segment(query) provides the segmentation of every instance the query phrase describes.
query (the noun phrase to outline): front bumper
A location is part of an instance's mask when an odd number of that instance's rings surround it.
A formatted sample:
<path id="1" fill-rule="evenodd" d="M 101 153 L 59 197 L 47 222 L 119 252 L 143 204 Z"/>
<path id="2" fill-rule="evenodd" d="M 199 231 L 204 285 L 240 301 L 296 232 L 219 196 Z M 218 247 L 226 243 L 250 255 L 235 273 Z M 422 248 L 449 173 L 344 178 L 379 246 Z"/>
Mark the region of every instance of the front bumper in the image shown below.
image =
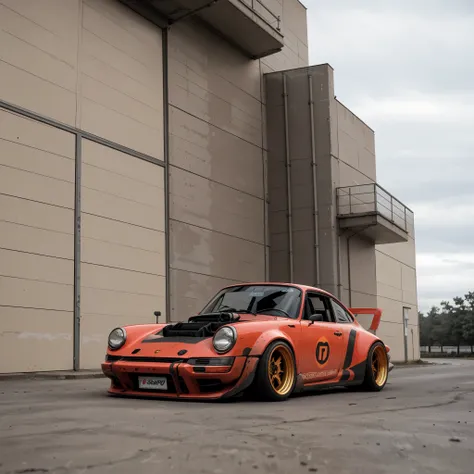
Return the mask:
<path id="1" fill-rule="evenodd" d="M 184 399 L 190 400 L 195 399 L 215 400 L 229 398 L 241 392 L 250 386 L 253 381 L 258 361 L 257 357 L 243 357 L 235 357 L 231 367 L 212 366 L 212 362 L 205 367 L 205 371 L 200 367 L 190 364 L 185 361 L 165 362 L 111 361 L 102 362 L 102 371 L 112 381 L 108 390 L 109 394 L 121 396 Z M 138 387 L 138 379 L 139 375 L 167 377 L 167 391 L 149 390 L 143 390 Z"/>

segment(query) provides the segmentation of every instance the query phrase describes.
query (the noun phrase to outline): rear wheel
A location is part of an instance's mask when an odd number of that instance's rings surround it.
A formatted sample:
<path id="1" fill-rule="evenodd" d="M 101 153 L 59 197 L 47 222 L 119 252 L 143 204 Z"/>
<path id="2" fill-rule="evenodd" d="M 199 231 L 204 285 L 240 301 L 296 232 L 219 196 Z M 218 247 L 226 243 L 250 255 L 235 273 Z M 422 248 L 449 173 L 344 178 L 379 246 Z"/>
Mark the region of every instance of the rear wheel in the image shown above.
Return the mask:
<path id="1" fill-rule="evenodd" d="M 296 383 L 296 367 L 293 353 L 289 345 L 281 341 L 276 341 L 267 347 L 259 362 L 253 389 L 253 393 L 259 398 L 271 401 L 282 401 L 287 399 L 292 393 Z"/>
<path id="2" fill-rule="evenodd" d="M 366 369 L 363 386 L 366 390 L 375 391 L 379 391 L 383 389 L 388 379 L 389 366 L 388 357 L 385 347 L 381 342 L 376 342 L 371 348 L 368 355 Z"/>

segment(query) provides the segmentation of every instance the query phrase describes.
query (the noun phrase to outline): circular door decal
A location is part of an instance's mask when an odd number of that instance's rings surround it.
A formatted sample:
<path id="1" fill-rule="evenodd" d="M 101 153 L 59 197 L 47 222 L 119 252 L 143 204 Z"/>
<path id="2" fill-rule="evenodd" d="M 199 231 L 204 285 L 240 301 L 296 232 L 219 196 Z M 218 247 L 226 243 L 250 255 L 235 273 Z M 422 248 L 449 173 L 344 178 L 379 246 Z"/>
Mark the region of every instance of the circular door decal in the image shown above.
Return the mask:
<path id="1" fill-rule="evenodd" d="M 325 337 L 321 337 L 318 341 L 317 343 L 316 350 L 316 359 L 318 363 L 320 366 L 324 366 L 327 362 L 329 358 L 330 354 L 330 347 L 329 343 Z"/>

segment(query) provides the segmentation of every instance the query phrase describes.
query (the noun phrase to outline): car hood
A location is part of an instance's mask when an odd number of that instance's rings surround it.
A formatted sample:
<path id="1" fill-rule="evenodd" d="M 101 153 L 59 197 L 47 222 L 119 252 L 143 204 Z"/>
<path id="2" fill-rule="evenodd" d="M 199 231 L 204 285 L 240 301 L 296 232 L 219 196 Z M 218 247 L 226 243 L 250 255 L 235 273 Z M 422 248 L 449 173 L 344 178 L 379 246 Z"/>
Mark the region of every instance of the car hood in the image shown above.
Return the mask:
<path id="1" fill-rule="evenodd" d="M 212 343 L 213 333 L 209 332 L 201 335 L 195 334 L 198 326 L 194 326 L 188 322 L 184 323 L 173 323 L 157 326 L 147 326 L 147 330 L 136 331 L 137 326 L 127 328 L 127 332 L 131 333 L 127 343 L 117 351 L 108 351 L 109 359 L 133 361 L 143 361 L 152 358 L 157 361 L 169 362 L 173 360 L 208 357 L 221 357 L 215 350 Z M 239 320 L 220 323 L 220 327 L 224 326 L 234 326 L 238 334 L 238 341 L 232 350 L 224 356 L 241 355 L 241 347 L 252 347 L 252 342 L 255 338 L 253 335 L 275 327 L 283 322 L 287 322 L 289 318 L 265 315 L 239 314 Z M 176 330 L 167 332 L 167 327 Z"/>

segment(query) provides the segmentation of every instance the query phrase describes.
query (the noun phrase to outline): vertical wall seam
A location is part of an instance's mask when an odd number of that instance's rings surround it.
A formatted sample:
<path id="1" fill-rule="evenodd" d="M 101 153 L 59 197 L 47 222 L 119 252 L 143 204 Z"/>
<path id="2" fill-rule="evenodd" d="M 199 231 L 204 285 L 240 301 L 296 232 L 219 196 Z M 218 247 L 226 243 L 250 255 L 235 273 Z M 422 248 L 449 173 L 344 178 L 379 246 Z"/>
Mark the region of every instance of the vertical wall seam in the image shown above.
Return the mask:
<path id="1" fill-rule="evenodd" d="M 81 277 L 81 180 L 82 150 L 82 138 L 81 134 L 76 134 L 75 151 L 75 195 L 74 218 L 74 299 L 73 316 L 74 320 L 73 329 L 73 369 L 76 371 L 80 370 L 80 343 L 81 303 L 80 305 L 81 290 L 80 286 L 81 282 L 80 275 Z"/>
<path id="2" fill-rule="evenodd" d="M 168 59 L 168 28 L 162 29 L 162 59 L 163 81 L 163 142 L 164 164 L 165 222 L 165 266 L 166 270 L 165 285 L 165 304 L 166 308 L 165 321 L 168 322 L 171 320 L 171 287 L 170 280 L 171 276 L 170 259 L 170 210 L 169 167 L 169 82 Z"/>
<path id="3" fill-rule="evenodd" d="M 81 97 L 82 93 L 81 72 L 82 42 L 83 18 L 83 0 L 78 0 L 78 21 L 77 44 L 76 67 L 76 105 L 75 124 L 76 128 L 80 128 L 80 125 L 82 117 L 82 106 Z"/>
<path id="4" fill-rule="evenodd" d="M 265 131 L 266 123 L 266 101 L 264 102 L 265 86 L 264 81 L 265 79 L 262 73 L 262 64 L 260 58 L 259 60 L 260 89 L 261 109 L 261 118 L 262 130 L 261 134 L 262 138 L 262 157 L 263 179 L 263 194 L 264 200 L 263 204 L 264 208 L 264 272 L 265 280 L 269 281 L 270 277 L 269 262 L 269 256 L 268 213 L 268 153 L 266 152 L 265 141 L 266 129 Z"/>
<path id="5" fill-rule="evenodd" d="M 283 88 L 284 110 L 285 143 L 286 167 L 287 189 L 288 222 L 288 231 L 289 253 L 289 263 L 290 283 L 294 282 L 293 236 L 292 215 L 292 203 L 291 180 L 291 161 L 290 154 L 289 131 L 288 106 L 287 78 L 285 74 L 282 74 L 283 78 Z"/>
<path id="6" fill-rule="evenodd" d="M 335 216 L 336 236 L 337 240 L 336 247 L 336 264 L 337 286 L 337 296 L 342 302 L 342 294 L 343 290 L 342 279 L 342 266 L 341 245 L 341 241 L 343 233 L 340 227 L 338 217 L 337 218 L 339 201 L 337 197 L 337 189 L 341 183 L 339 181 L 335 191 L 335 200 L 336 205 Z M 338 111 L 336 107 L 336 132 L 337 150 L 338 154 L 337 158 L 338 168 L 338 180 L 340 177 L 339 148 L 339 122 Z M 329 118 L 329 135 L 330 157 L 331 162 L 333 156 L 332 152 L 331 129 L 332 124 Z M 330 105 L 332 98 L 330 98 L 329 105 L 329 117 L 331 117 Z M 331 178 L 332 176 L 332 170 L 331 172 Z"/>
<path id="7" fill-rule="evenodd" d="M 311 161 L 312 173 L 313 195 L 313 214 L 314 236 L 315 273 L 315 285 L 319 287 L 320 281 L 320 256 L 319 233 L 319 214 L 317 192 L 317 170 L 315 140 L 314 102 L 313 93 L 313 86 L 312 75 L 308 75 L 309 99 L 310 124 L 311 146 Z"/>
<path id="8" fill-rule="evenodd" d="M 81 237 L 81 186 L 82 156 L 82 135 L 76 132 L 75 139 L 75 195 L 74 218 L 74 283 L 73 332 L 73 371 L 79 371 L 80 369 L 81 313 L 80 297 L 81 297 Z M 80 128 L 81 118 L 81 62 L 82 40 L 83 14 L 83 0 L 78 0 L 77 50 L 76 63 L 76 105 L 75 124 L 76 128 Z"/>

